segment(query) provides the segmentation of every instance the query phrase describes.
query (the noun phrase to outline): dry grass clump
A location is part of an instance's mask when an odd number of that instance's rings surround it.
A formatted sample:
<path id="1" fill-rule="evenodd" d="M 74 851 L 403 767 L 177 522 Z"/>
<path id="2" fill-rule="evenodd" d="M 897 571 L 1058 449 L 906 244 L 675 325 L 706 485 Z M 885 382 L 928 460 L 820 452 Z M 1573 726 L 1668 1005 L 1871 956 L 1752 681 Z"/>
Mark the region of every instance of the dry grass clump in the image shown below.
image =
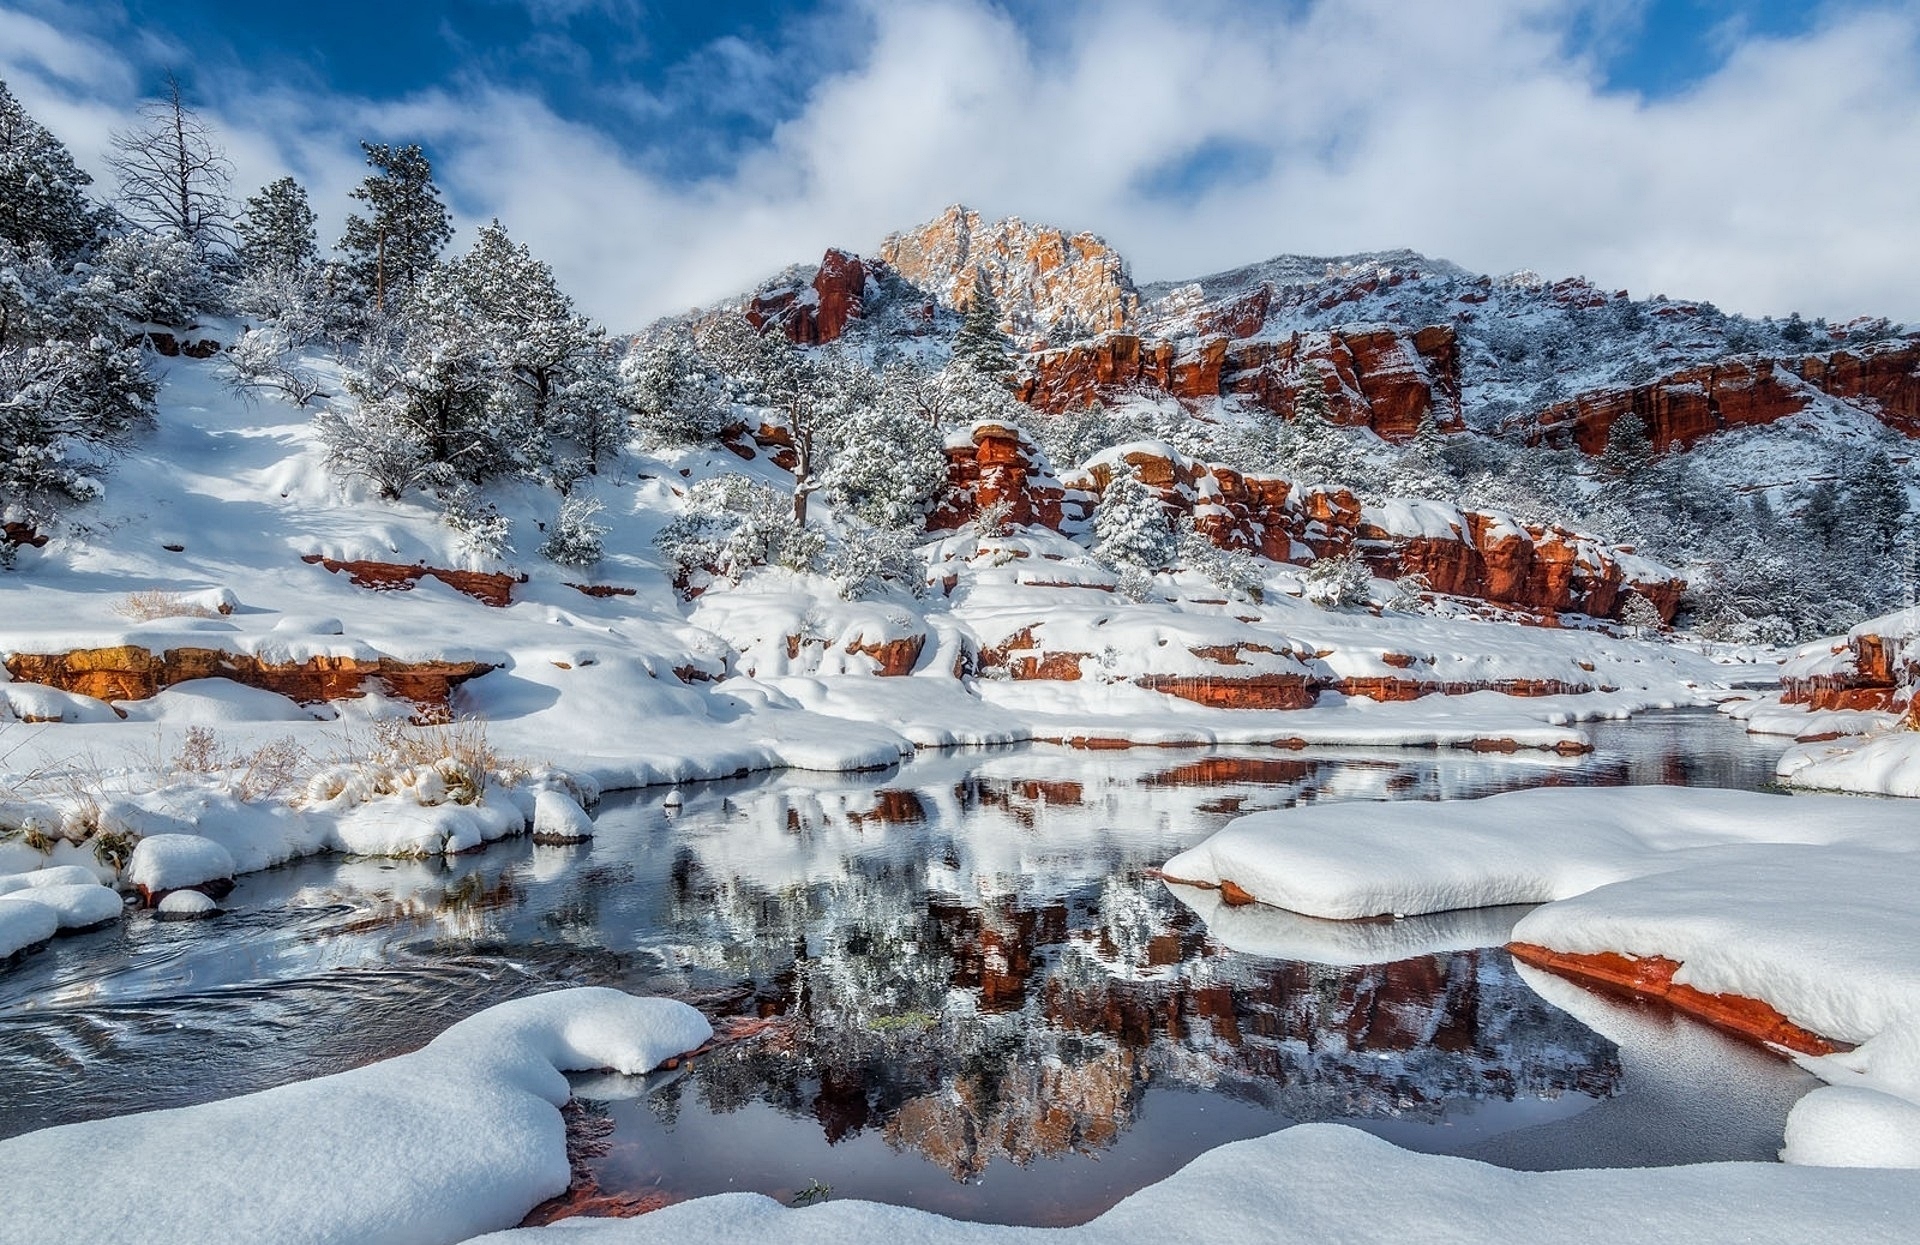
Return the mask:
<path id="1" fill-rule="evenodd" d="M 511 782 L 525 774 L 527 768 L 500 756 L 489 743 L 485 720 L 471 717 L 432 725 L 391 718 L 371 723 L 366 732 L 347 735 L 343 751 L 308 781 L 306 801 L 322 804 L 344 799 L 356 803 L 382 795 L 407 794 L 424 804 L 481 802 L 489 781 Z"/>
<path id="2" fill-rule="evenodd" d="M 212 727 L 196 726 L 188 727 L 177 750 L 164 769 L 172 777 L 221 776 L 225 790 L 244 803 L 278 798 L 301 784 L 308 757 L 292 736 L 285 736 L 244 752 L 224 747 Z"/>
<path id="3" fill-rule="evenodd" d="M 147 621 L 175 617 L 214 618 L 220 616 L 217 611 L 182 594 L 163 590 L 143 590 L 130 592 L 112 607 L 115 613 L 136 621 Z"/>

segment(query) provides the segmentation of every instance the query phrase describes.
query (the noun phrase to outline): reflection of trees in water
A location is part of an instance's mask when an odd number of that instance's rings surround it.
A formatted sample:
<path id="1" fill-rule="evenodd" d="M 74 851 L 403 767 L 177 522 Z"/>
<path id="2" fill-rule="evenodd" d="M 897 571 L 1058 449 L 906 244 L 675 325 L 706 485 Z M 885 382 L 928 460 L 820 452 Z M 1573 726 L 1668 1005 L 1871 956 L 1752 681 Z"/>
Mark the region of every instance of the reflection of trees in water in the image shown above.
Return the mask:
<path id="1" fill-rule="evenodd" d="M 790 800 L 761 819 L 820 839 L 908 822 L 916 851 L 840 855 L 826 877 L 775 887 L 709 872 L 699 851 L 684 848 L 672 865 L 674 939 L 698 968 L 744 984 L 742 1009 L 789 1020 L 783 1035 L 699 1061 L 689 1076 L 705 1109 L 724 1113 L 756 1100 L 819 1123 L 830 1144 L 876 1127 L 895 1148 L 919 1152 L 959 1180 L 979 1175 L 996 1157 L 1014 1162 L 1110 1147 L 1130 1124 L 1149 1085 L 1214 1088 L 1296 1119 L 1439 1115 L 1450 1100 L 1608 1092 L 1618 1072 L 1610 1044 L 1535 998 L 1498 950 L 1429 956 L 1366 968 L 1339 968 L 1238 956 L 1214 945 L 1199 918 L 1141 875 L 1156 851 L 1102 843 L 1079 881 L 1054 891 L 966 873 L 967 837 L 946 834 L 921 801 L 886 797 L 836 813 Z M 952 792 L 964 808 L 993 808 L 1017 826 L 1046 828 L 1046 812 L 1090 798 L 1077 784 L 997 781 L 974 774 Z M 1298 780 L 1304 762 L 1270 762 L 1262 780 Z M 680 1109 L 679 1082 L 654 1096 L 657 1114 Z M 1219 787 L 1192 791 L 1193 800 L 1219 797 Z"/>

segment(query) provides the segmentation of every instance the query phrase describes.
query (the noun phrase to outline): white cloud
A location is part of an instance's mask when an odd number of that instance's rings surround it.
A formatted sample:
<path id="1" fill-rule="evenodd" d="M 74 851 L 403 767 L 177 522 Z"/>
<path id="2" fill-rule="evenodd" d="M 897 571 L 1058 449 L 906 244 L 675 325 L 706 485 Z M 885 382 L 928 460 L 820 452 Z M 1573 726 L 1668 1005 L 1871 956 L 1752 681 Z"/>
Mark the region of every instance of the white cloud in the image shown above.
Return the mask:
<path id="1" fill-rule="evenodd" d="M 289 166 L 311 179 L 318 205 L 341 215 L 363 136 L 427 141 L 452 199 L 470 221 L 497 215 L 555 265 L 589 310 L 621 326 L 740 290 L 786 263 L 813 259 L 828 244 L 870 251 L 885 232 L 919 222 L 952 201 L 1107 234 L 1145 279 L 1194 275 L 1287 251 L 1325 253 L 1406 245 L 1480 269 L 1583 273 L 1604 285 L 1706 298 L 1751 313 L 1920 316 L 1920 169 L 1920 4 L 1837 9 L 1808 36 L 1784 40 L 1742 39 L 1717 71 L 1679 96 L 1651 101 L 1604 90 L 1595 65 L 1564 50 L 1569 6 L 1549 0 L 1463 0 L 1445 5 L 1328 0 L 1294 21 L 1211 1 L 1175 7 L 1138 2 L 1050 8 L 1043 38 L 976 0 L 872 1 L 845 29 L 871 39 L 851 68 L 820 79 L 794 114 L 722 176 L 690 184 L 665 181 L 604 133 L 561 118 L 528 95 L 482 85 L 381 106 L 257 86 L 217 102 L 246 184 L 258 184 Z M 12 22 L 0 32 L 0 71 L 84 157 L 127 98 L 130 75 L 103 51 Z M 1211 139 L 1262 146 L 1274 156 L 1255 180 L 1176 200 L 1142 194 L 1145 176 Z M 1631 21 L 1630 2 L 1592 0 L 1595 22 Z"/>

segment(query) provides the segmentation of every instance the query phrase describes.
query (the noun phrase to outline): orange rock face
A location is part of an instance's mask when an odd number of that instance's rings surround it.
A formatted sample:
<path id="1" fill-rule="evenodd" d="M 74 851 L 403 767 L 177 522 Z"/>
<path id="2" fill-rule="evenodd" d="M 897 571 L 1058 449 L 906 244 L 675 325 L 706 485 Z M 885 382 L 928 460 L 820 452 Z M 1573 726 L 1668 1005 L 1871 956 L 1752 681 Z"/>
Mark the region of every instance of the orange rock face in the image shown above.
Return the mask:
<path id="1" fill-rule="evenodd" d="M 1025 339 L 1065 318 L 1089 331 L 1122 330 L 1140 314 L 1140 300 L 1121 257 L 1098 236 L 1029 225 L 1015 218 L 989 223 L 973 211 L 957 204 L 921 228 L 888 236 L 881 245 L 879 257 L 910 282 L 930 292 L 949 307 L 964 308 L 972 298 L 976 281 L 983 279 L 1003 312 L 1002 329 Z"/>
<path id="2" fill-rule="evenodd" d="M 1391 441 L 1411 439 L 1423 419 L 1431 416 L 1441 428 L 1461 427 L 1458 345 L 1452 325 L 1436 325 L 1408 334 L 1391 327 L 1367 327 L 1294 335 L 1286 340 L 1236 341 L 1233 332 L 1248 327 L 1244 320 L 1228 320 L 1224 332 L 1181 350 L 1172 342 L 1118 331 L 1059 349 L 1032 354 L 1015 386 L 1016 397 L 1039 410 L 1053 414 L 1080 407 L 1127 387 L 1145 386 L 1191 400 L 1237 395 L 1266 410 L 1290 418 L 1311 365 L 1318 370 L 1332 416 L 1336 423 L 1368 427 Z M 1251 316 L 1252 307 L 1236 304 L 1239 316 Z"/>
<path id="3" fill-rule="evenodd" d="M 221 678 L 283 695 L 303 705 L 363 697 L 374 686 L 427 710 L 446 710 L 452 688 L 495 667 L 483 662 L 406 662 L 384 656 L 369 660 L 346 657 L 314 657 L 298 663 L 270 664 L 248 655 L 207 648 L 179 647 L 156 654 L 143 646 L 128 645 L 45 654 L 16 653 L 5 657 L 4 666 L 13 680 L 44 685 L 106 701 L 148 699 L 164 688 L 194 679 Z"/>
<path id="4" fill-rule="evenodd" d="M 418 565 L 408 565 L 369 561 L 341 561 L 318 555 L 308 555 L 302 558 L 307 563 L 320 565 L 330 572 L 347 574 L 355 585 L 376 590 L 409 590 L 423 578 L 435 579 L 490 606 L 503 607 L 511 604 L 511 588 L 524 579 L 510 574 L 454 570 Z"/>
<path id="5" fill-rule="evenodd" d="M 926 522 L 929 531 L 957 529 L 969 522 L 983 510 L 1005 503 L 1008 523 L 1060 528 L 1066 491 L 1044 462 L 1043 457 L 1021 428 L 998 425 L 983 425 L 972 430 L 971 444 L 948 450 L 948 482 L 941 501 Z"/>
<path id="6" fill-rule="evenodd" d="M 1904 669 L 1895 670 L 1898 644 L 1880 635 L 1865 632 L 1850 637 L 1834 653 L 1850 652 L 1849 670 L 1808 676 L 1785 673 L 1782 678 L 1782 704 L 1804 705 L 1811 711 L 1844 710 L 1892 711 L 1902 708 L 1902 689 L 1920 683 L 1920 656 L 1908 657 Z M 1920 697 L 1905 706 L 1910 716 L 1920 712 Z"/>
<path id="7" fill-rule="evenodd" d="M 1803 411 L 1816 391 L 1860 403 L 1889 427 L 1908 437 L 1920 437 L 1920 340 L 1906 339 L 1855 352 L 1842 350 L 1796 358 L 1737 357 L 1682 370 L 1642 386 L 1596 391 L 1549 407 L 1529 419 L 1528 440 L 1538 443 L 1575 446 L 1591 456 L 1605 450 L 1614 423 L 1629 415 L 1640 416 L 1655 447 L 1689 447 L 1708 434 L 1728 428 L 1768 424 Z"/>
<path id="8" fill-rule="evenodd" d="M 794 343 L 812 346 L 828 344 L 842 336 L 849 321 L 861 316 L 868 269 L 859 256 L 836 248 L 827 250 L 811 284 L 811 296 L 804 299 L 798 289 L 754 298 L 744 314 L 757 329 L 775 325 Z"/>
<path id="9" fill-rule="evenodd" d="M 1768 1003 L 1738 995 L 1712 994 L 1672 981 L 1681 964 L 1665 957 L 1632 957 L 1610 952 L 1580 954 L 1559 952 L 1533 944 L 1514 942 L 1506 947 L 1516 960 L 1606 991 L 1641 999 L 1656 999 L 1716 1027 L 1752 1041 L 1808 1055 L 1830 1055 L 1841 1048 L 1834 1042 L 1796 1025 Z"/>

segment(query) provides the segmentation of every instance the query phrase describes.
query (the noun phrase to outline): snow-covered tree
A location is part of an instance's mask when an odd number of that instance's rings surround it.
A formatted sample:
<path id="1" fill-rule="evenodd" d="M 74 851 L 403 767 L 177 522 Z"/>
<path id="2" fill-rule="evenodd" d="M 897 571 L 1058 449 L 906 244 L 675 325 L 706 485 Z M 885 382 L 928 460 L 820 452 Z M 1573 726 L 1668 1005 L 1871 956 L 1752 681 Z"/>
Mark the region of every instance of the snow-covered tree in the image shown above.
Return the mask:
<path id="1" fill-rule="evenodd" d="M 246 200 L 244 213 L 237 223 L 238 255 L 244 273 L 254 277 L 270 275 L 284 277 L 304 274 L 318 263 L 316 219 L 303 186 L 291 176 L 282 176 Z"/>
<path id="2" fill-rule="evenodd" d="M 643 436 L 655 444 L 668 447 L 697 444 L 718 435 L 727 421 L 730 405 L 723 379 L 715 373 L 709 360 L 697 346 L 692 332 L 685 325 L 673 325 L 627 352 L 618 368 L 620 399 Z"/>
<path id="3" fill-rule="evenodd" d="M 954 362 L 980 376 L 999 381 L 1012 373 L 1012 363 L 1008 340 L 999 327 L 1000 309 L 987 283 L 984 272 L 978 272 L 970 300 L 963 313 L 962 324 L 953 344 L 952 355 Z"/>
<path id="4" fill-rule="evenodd" d="M 332 461 L 342 471 L 367 477 L 391 500 L 407 487 L 431 480 L 436 469 L 447 482 L 460 478 L 478 483 L 508 466 L 513 449 L 491 417 L 495 359 L 490 344 L 470 319 L 456 277 L 437 267 L 412 284 L 400 313 L 365 344 L 345 383 L 358 408 L 350 415 L 334 415 L 318 424 Z"/>
<path id="5" fill-rule="evenodd" d="M 450 265 L 472 332 L 489 344 L 496 381 L 491 407 L 500 432 L 519 442 L 523 467 L 557 476 L 561 482 L 576 474 L 550 461 L 558 441 L 571 444 L 588 474 L 624 439 L 624 422 L 612 352 L 604 331 L 576 313 L 548 265 L 534 258 L 524 244 L 513 243 L 497 219 L 480 232 L 472 249 Z"/>
<path id="6" fill-rule="evenodd" d="M 56 265 L 65 263 L 98 244 L 112 215 L 92 202 L 85 191 L 93 179 L 75 163 L 64 144 L 23 109 L 4 82 L 0 80 L 0 264 L 9 250 L 17 256 L 41 246 Z"/>
<path id="7" fill-rule="evenodd" d="M 88 178 L 58 138 L 25 112 L 0 82 L 0 509 L 38 517 L 65 501 L 82 501 L 98 495 L 106 452 L 151 415 L 155 390 L 137 351 L 126 347 L 129 317 L 139 318 L 140 292 L 127 288 L 134 277 L 118 259 L 124 250 L 100 262 L 112 217 L 87 199 Z"/>
<path id="8" fill-rule="evenodd" d="M 822 474 L 822 482 L 833 498 L 875 527 L 894 531 L 919 530 L 929 507 L 946 484 L 946 462 L 938 430 L 899 405 L 885 401 L 862 405 L 833 423 L 829 433 L 832 446 L 831 459 Z"/>
<path id="9" fill-rule="evenodd" d="M 772 565 L 794 570 L 817 570 L 826 547 L 822 531 L 795 522 L 789 497 L 740 475 L 724 475 L 697 482 L 688 490 L 685 511 L 660 530 L 655 542 L 667 559 L 678 582 L 685 584 L 702 573 L 736 581 L 753 568 Z"/>
<path id="10" fill-rule="evenodd" d="M 440 253 L 452 236 L 451 218 L 432 179 L 431 163 L 417 144 L 402 146 L 362 143 L 368 164 L 375 169 L 352 193 L 352 197 L 366 207 L 367 215 L 350 214 L 338 248 L 345 258 L 347 273 L 366 301 L 377 311 L 385 311 L 434 268 Z"/>
<path id="11" fill-rule="evenodd" d="M 1221 548 L 1197 531 L 1190 520 L 1182 520 L 1177 529 L 1177 558 L 1179 565 L 1206 578 L 1231 600 L 1243 600 L 1260 603 L 1264 594 L 1264 576 L 1259 559 L 1244 551 Z"/>
<path id="12" fill-rule="evenodd" d="M 1161 570 L 1172 562 L 1177 549 L 1177 536 L 1157 495 L 1140 479 L 1125 458 L 1115 458 L 1112 473 L 1094 511 L 1095 553 L 1110 564 L 1149 572 Z"/>
<path id="13" fill-rule="evenodd" d="M 186 245 L 194 253 L 208 260 L 232 245 L 235 217 L 230 192 L 232 167 L 207 122 L 183 101 L 180 83 L 169 73 L 165 98 L 141 105 L 138 124 L 112 133 L 108 161 L 119 183 L 119 210 L 136 227 Z"/>

